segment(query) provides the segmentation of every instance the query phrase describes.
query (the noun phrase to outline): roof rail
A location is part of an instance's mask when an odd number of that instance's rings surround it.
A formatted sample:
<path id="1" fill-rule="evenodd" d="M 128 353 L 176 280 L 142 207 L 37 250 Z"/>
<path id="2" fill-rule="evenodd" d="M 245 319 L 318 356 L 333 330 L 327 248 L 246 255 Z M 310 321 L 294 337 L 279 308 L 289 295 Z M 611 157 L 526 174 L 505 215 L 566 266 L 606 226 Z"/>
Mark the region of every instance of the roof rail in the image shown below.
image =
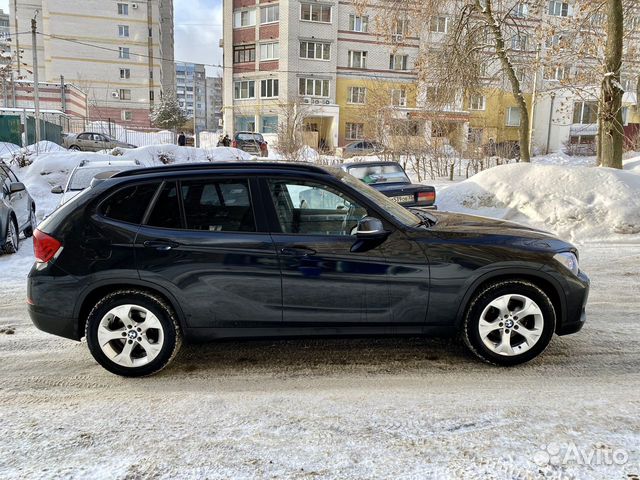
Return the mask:
<path id="1" fill-rule="evenodd" d="M 300 162 L 296 163 L 290 162 L 265 162 L 248 161 L 244 162 L 221 162 L 207 163 L 203 162 L 195 163 L 186 163 L 149 167 L 138 169 L 133 169 L 120 172 L 111 178 L 120 178 L 155 173 L 167 173 L 202 170 L 243 169 L 268 168 L 276 168 L 290 170 L 300 170 L 326 174 L 328 172 L 319 166 L 309 163 Z"/>

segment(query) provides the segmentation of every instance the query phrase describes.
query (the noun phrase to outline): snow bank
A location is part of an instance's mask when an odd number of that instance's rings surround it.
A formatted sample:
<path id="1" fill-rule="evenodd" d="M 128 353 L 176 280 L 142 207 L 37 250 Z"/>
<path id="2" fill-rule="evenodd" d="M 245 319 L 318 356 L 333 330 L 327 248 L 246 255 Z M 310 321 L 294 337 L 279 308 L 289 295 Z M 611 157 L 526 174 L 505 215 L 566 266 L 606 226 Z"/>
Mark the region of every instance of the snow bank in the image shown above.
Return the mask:
<path id="1" fill-rule="evenodd" d="M 241 150 L 229 147 L 217 147 L 210 149 L 206 149 L 190 147 L 182 147 L 172 144 L 162 144 L 149 146 L 128 150 L 121 150 L 122 154 L 121 158 L 138 160 L 146 165 L 154 165 L 166 163 L 165 161 L 172 163 L 207 162 L 246 161 L 255 159 L 255 157 Z"/>
<path id="2" fill-rule="evenodd" d="M 559 235 L 576 241 L 609 240 L 638 239 L 640 232 L 640 175 L 626 171 L 604 168 L 533 165 L 520 163 L 500 166 L 486 170 L 461 183 L 449 187 L 439 194 L 438 207 L 443 210 L 456 211 L 529 223 L 553 231 Z"/>
<path id="3" fill-rule="evenodd" d="M 12 143 L 6 142 L 0 142 L 0 158 L 10 158 L 13 153 L 19 151 L 21 147 Z"/>

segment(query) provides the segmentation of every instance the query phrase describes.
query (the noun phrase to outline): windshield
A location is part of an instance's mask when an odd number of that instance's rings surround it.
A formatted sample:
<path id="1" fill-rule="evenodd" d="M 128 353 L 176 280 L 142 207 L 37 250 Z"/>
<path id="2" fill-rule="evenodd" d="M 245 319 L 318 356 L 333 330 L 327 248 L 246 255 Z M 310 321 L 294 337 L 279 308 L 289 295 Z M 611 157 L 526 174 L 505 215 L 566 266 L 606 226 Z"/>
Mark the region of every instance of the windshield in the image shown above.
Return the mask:
<path id="1" fill-rule="evenodd" d="M 367 185 L 361 181 L 339 169 L 335 168 L 327 168 L 344 183 L 352 187 L 373 202 L 381 207 L 398 221 L 406 226 L 414 227 L 422 223 L 422 220 L 412 212 L 393 201 L 383 194 Z"/>
<path id="2" fill-rule="evenodd" d="M 263 138 L 261 134 L 243 134 L 241 133 L 237 135 L 237 140 L 244 141 L 255 141 L 262 142 Z"/>
<path id="3" fill-rule="evenodd" d="M 365 164 L 361 165 L 348 167 L 348 173 L 368 184 L 395 183 L 411 183 L 401 166 L 396 164 L 378 165 L 368 165 Z"/>
<path id="4" fill-rule="evenodd" d="M 123 166 L 119 167 L 113 166 L 105 166 L 107 167 L 80 168 L 76 169 L 70 179 L 67 187 L 67 191 L 77 191 L 82 190 L 88 187 L 95 176 L 104 172 L 110 172 L 114 175 L 120 171 L 134 168 L 130 166 Z"/>

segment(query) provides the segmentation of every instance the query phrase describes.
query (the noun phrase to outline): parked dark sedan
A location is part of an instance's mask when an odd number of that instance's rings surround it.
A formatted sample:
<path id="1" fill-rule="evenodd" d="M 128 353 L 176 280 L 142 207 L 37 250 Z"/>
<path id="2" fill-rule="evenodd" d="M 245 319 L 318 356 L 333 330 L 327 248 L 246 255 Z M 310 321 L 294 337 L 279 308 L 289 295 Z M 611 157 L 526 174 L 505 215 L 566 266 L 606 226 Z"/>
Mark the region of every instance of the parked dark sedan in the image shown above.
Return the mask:
<path id="1" fill-rule="evenodd" d="M 21 231 L 27 237 L 31 236 L 36 226 L 36 205 L 23 184 L 9 167 L 0 161 L 0 253 L 14 253 L 18 251 L 19 247 L 19 236 Z"/>
<path id="2" fill-rule="evenodd" d="M 395 201 L 406 207 L 428 207 L 435 208 L 436 192 L 433 186 L 412 183 L 402 166 L 396 162 L 384 161 L 386 162 L 359 162 L 343 164 L 342 167 L 345 171 L 381 192 Z"/>
<path id="3" fill-rule="evenodd" d="M 122 172 L 87 189 L 56 210 L 35 232 L 35 262 L 28 279 L 28 308 L 35 326 L 47 332 L 79 341 L 84 336 L 95 359 L 110 372 L 127 376 L 149 375 L 166 366 L 177 353 L 183 339 L 308 335 L 401 334 L 460 335 L 472 353 L 487 362 L 509 366 L 531 360 L 544 350 L 555 333 L 562 335 L 578 332 L 584 324 L 589 280 L 579 269 L 576 247 L 543 232 L 512 223 L 477 217 L 406 209 L 340 169 L 281 163 L 222 163 L 177 165 Z"/>
<path id="4" fill-rule="evenodd" d="M 233 138 L 231 146 L 249 153 L 263 157 L 268 157 L 268 145 L 261 133 L 251 132 L 237 132 Z"/>

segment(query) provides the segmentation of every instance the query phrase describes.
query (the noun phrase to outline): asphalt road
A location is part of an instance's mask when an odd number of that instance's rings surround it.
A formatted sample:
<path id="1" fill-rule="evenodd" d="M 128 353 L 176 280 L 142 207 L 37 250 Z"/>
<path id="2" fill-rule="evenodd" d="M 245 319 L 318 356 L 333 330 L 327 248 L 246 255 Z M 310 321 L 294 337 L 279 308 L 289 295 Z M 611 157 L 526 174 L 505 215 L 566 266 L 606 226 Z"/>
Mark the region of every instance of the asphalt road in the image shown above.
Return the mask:
<path id="1" fill-rule="evenodd" d="M 142 478 L 325 478 L 348 479 L 385 478 L 526 479 L 530 478 L 627 479 L 640 474 L 640 245 L 583 246 L 582 267 L 593 279 L 587 326 L 577 335 L 554 339 L 542 358 L 517 368 L 497 368 L 478 363 L 454 342 L 416 338 L 229 342 L 185 347 L 170 367 L 150 379 L 123 379 L 109 374 L 94 362 L 84 345 L 44 334 L 33 327 L 24 308 L 24 278 L 3 278 L 0 316 L 0 478 Z"/>

